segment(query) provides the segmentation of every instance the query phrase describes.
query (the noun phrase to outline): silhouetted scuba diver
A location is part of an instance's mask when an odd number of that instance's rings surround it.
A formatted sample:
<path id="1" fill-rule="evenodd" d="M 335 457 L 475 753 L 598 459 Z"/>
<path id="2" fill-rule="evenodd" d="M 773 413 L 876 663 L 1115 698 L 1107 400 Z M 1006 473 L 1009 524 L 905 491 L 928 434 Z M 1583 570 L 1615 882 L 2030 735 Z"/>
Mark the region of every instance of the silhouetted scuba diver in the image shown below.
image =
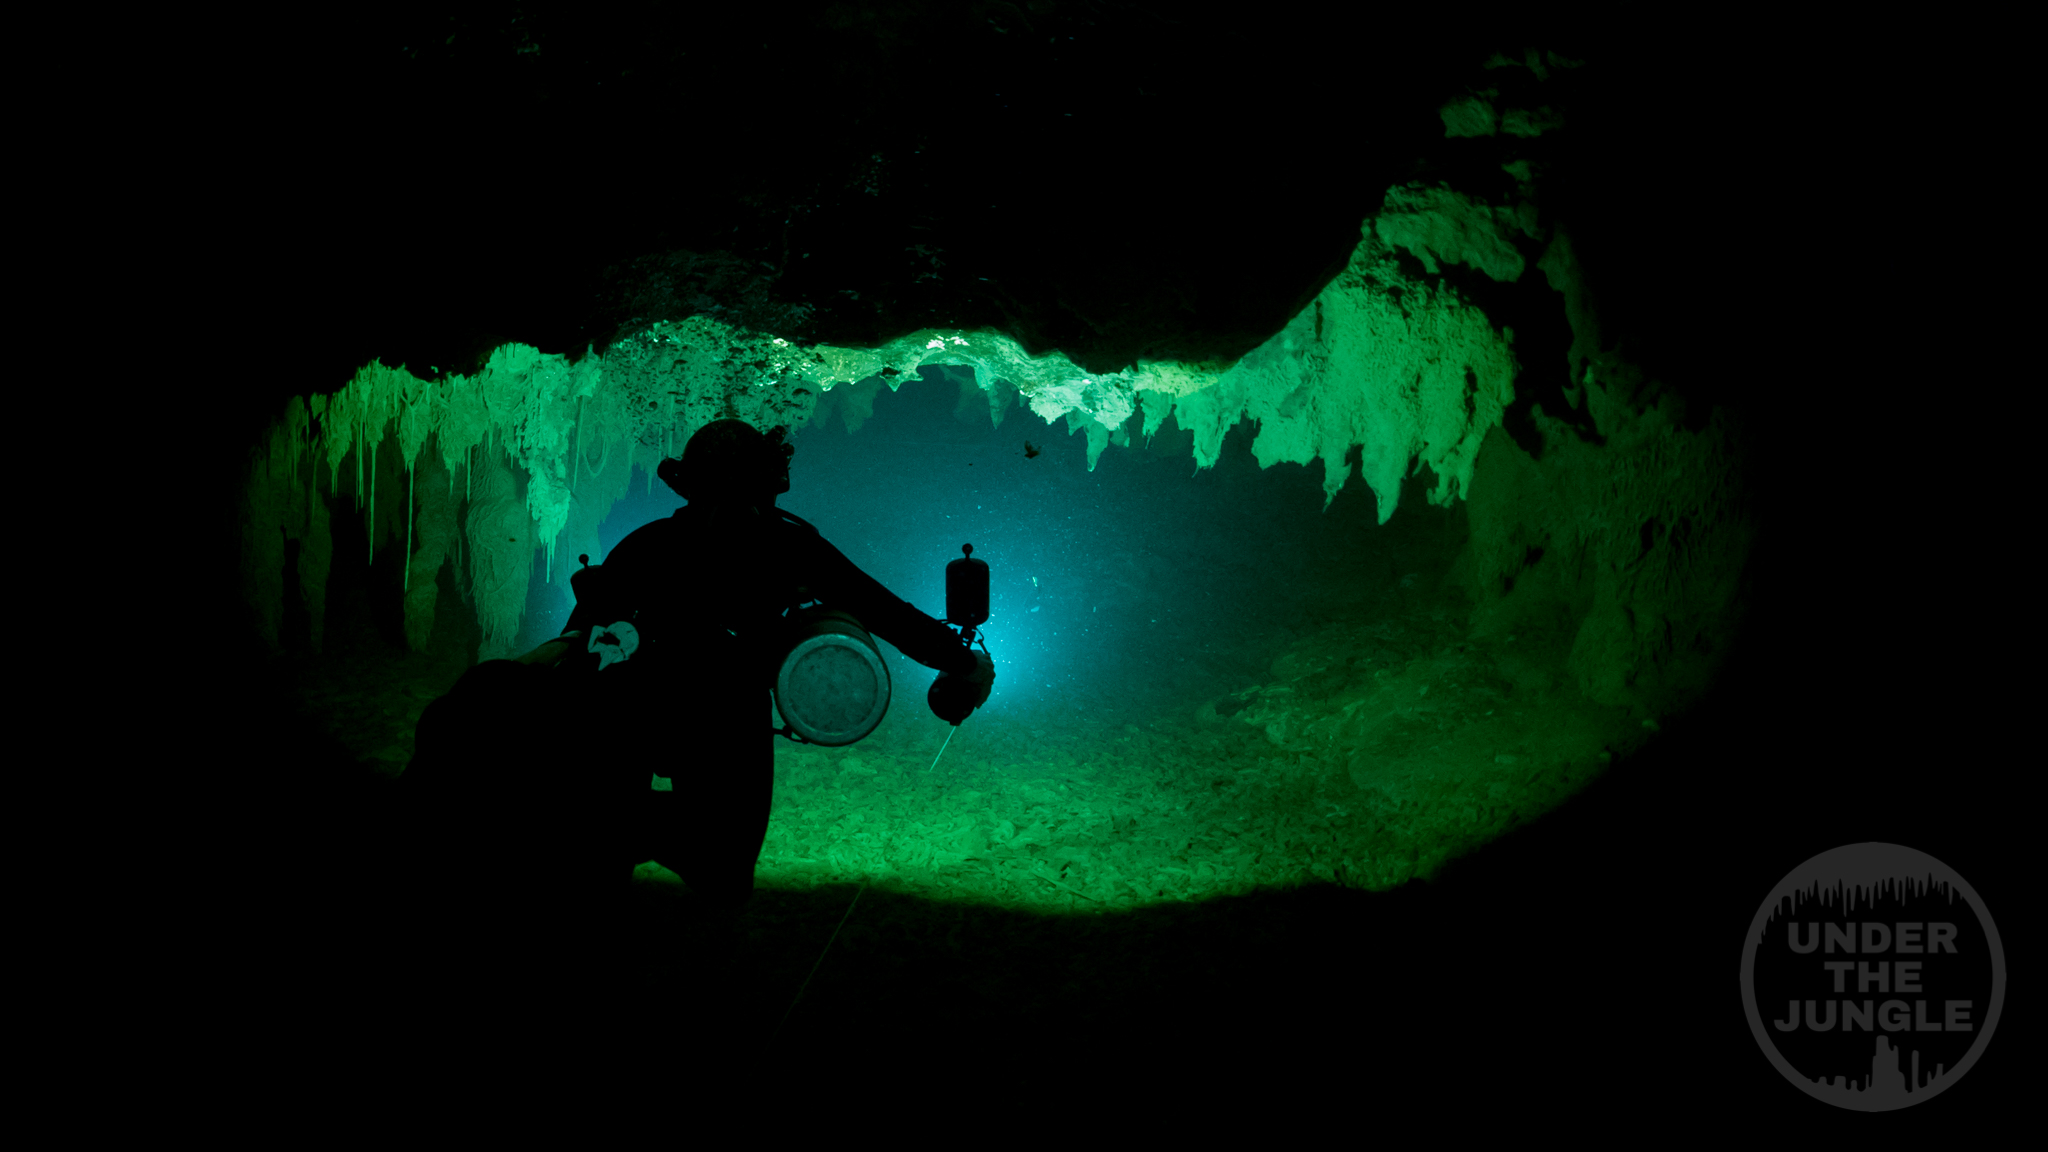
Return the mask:
<path id="1" fill-rule="evenodd" d="M 837 630 L 874 633 L 942 676 L 930 699 L 955 724 L 987 700 L 995 676 L 991 658 L 860 570 L 806 522 L 775 507 L 775 497 L 789 490 L 788 463 L 794 451 L 779 428 L 766 436 L 741 420 L 709 423 L 690 438 L 681 459 L 663 459 L 656 473 L 689 504 L 630 533 L 599 566 L 587 566 L 573 577 L 577 603 L 560 637 L 518 660 L 480 663 L 422 718 L 414 767 L 478 749 L 454 747 L 455 732 L 488 694 L 499 717 L 487 755 L 499 761 L 480 787 L 493 790 L 498 807 L 488 815 L 467 804 L 462 819 L 531 866 L 533 880 L 570 899 L 609 887 L 623 889 L 635 865 L 653 859 L 682 877 L 714 923 L 730 925 L 748 898 L 771 812 L 774 744 L 761 706 L 800 624 Z M 844 643 L 821 659 L 827 673 L 862 649 Z M 653 792 L 649 774 L 670 778 L 673 792 Z M 552 755 L 569 760 L 549 767 L 533 763 Z"/>

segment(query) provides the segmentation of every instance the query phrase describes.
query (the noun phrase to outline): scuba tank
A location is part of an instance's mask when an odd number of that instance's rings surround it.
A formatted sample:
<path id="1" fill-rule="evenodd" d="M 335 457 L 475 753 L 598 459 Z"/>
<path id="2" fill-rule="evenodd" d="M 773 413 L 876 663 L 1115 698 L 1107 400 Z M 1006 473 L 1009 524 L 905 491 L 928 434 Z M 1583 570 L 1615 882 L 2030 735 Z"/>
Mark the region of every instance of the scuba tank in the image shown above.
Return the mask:
<path id="1" fill-rule="evenodd" d="M 946 605 L 945 623 L 960 628 L 963 645 L 972 648 L 978 640 L 977 629 L 988 620 L 990 588 L 989 565 L 972 557 L 972 544 L 963 545 L 963 557 L 949 562 L 945 571 Z M 975 705 L 973 687 L 964 677 L 941 675 L 935 679 L 928 691 L 928 705 L 935 714 L 956 727 L 973 712 Z M 986 653 L 986 643 L 981 641 L 982 652 Z"/>

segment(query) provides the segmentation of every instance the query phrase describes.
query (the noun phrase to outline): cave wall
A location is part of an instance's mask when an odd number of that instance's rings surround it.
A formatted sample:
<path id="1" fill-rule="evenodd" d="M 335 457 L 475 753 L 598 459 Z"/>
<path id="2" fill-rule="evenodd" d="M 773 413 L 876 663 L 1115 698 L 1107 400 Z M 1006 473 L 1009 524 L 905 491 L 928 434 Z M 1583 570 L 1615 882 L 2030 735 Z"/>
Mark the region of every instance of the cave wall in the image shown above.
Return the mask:
<path id="1" fill-rule="evenodd" d="M 1698 429 L 1688 428 L 1684 401 L 1604 342 L 1568 237 L 1560 231 L 1539 266 L 1568 303 L 1575 337 L 1570 356 L 1579 387 L 1567 396 L 1583 405 L 1592 435 L 1536 406 L 1530 415 L 1539 439 L 1532 452 L 1497 426 L 1487 432 L 1467 494 L 1471 537 L 1450 578 L 1472 599 L 1471 632 L 1476 637 L 1518 636 L 1525 649 L 1542 650 L 1587 698 L 1649 718 L 1677 712 L 1700 698 L 1739 633 L 1747 595 L 1745 574 L 1757 527 L 1744 482 L 1745 447 L 1741 430 L 1726 409 L 1712 409 Z M 1542 680 L 1552 669 L 1538 666 L 1521 674 Z"/>

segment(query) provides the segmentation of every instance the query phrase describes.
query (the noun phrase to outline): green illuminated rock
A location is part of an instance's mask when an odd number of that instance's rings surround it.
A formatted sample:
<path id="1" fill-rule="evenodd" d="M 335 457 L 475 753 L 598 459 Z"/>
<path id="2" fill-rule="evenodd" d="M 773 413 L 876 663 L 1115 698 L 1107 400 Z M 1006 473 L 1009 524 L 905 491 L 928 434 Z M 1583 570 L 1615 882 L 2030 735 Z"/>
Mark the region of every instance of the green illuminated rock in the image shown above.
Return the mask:
<path id="1" fill-rule="evenodd" d="M 1260 464 L 1324 462 L 1326 505 L 1350 478 L 1349 452 L 1361 449 L 1362 478 L 1376 493 L 1382 523 L 1394 513 L 1401 479 L 1418 460 L 1439 477 L 1431 502 L 1448 503 L 1469 484 L 1474 455 L 1513 397 L 1514 355 L 1481 312 L 1442 287 L 1404 279 L 1393 257 L 1397 245 L 1479 266 L 1500 277 L 1520 274 L 1520 259 L 1499 235 L 1520 218 L 1442 189 L 1391 191 L 1383 217 L 1366 223 L 1350 267 L 1284 329 L 1233 364 L 1142 361 L 1115 374 L 1087 374 L 1058 351 L 1034 358 L 1001 332 L 922 330 L 871 349 L 799 347 L 775 335 L 739 331 L 708 315 L 659 325 L 576 362 L 517 343 L 495 349 L 475 377 L 452 374 L 430 384 L 401 367 L 368 364 L 340 391 L 311 400 L 320 440 L 278 439 L 258 488 L 275 489 L 274 473 L 296 474 L 297 454 L 326 459 L 329 492 L 348 487 L 373 524 L 404 525 L 407 551 L 429 579 L 453 532 L 454 504 L 418 499 L 411 478 L 426 440 L 435 438 L 451 495 L 459 483 L 470 510 L 465 548 L 469 582 L 488 651 L 501 654 L 516 636 L 534 548 L 544 552 L 546 580 L 566 580 L 575 554 L 595 552 L 595 528 L 623 492 L 630 466 L 677 453 L 698 426 L 734 415 L 763 427 L 807 425 L 827 389 L 853 388 L 840 413 L 851 432 L 871 409 L 875 380 L 895 389 L 927 364 L 968 367 L 998 420 L 1011 390 L 1040 419 L 1086 435 L 1090 469 L 1141 411 L 1144 434 L 1154 433 L 1169 413 L 1193 434 L 1196 466 L 1214 465 L 1225 433 L 1247 415 L 1259 423 L 1253 450 Z M 402 454 L 408 478 L 401 492 L 377 490 L 377 454 L 387 438 Z M 407 635 L 417 647 L 431 631 L 432 594 L 407 597 Z M 266 573 L 280 567 L 275 557 L 252 561 Z"/>
<path id="2" fill-rule="evenodd" d="M 546 582 L 567 581 L 579 553 L 598 558 L 597 527 L 625 492 L 633 466 L 677 453 L 697 427 L 724 416 L 802 429 L 829 393 L 849 433 L 861 427 L 882 384 L 894 390 L 925 366 L 960 366 L 998 424 L 1013 398 L 1042 420 L 1085 435 L 1090 470 L 1108 446 L 1157 432 L 1169 414 L 1192 435 L 1196 467 L 1215 465 L 1227 431 L 1249 416 L 1258 426 L 1251 448 L 1260 465 L 1322 463 L 1326 506 L 1352 477 L 1351 452 L 1383 524 L 1395 513 L 1402 480 L 1426 465 L 1436 481 L 1427 498 L 1438 506 L 1473 496 L 1472 538 L 1456 575 L 1474 602 L 1474 633 L 1549 637 L 1588 700 L 1652 712 L 1679 705 L 1704 687 L 1722 647 L 1749 536 L 1719 478 L 1735 468 L 1726 430 L 1684 433 L 1669 413 L 1634 411 L 1635 369 L 1605 351 L 1566 236 L 1538 229 L 1528 164 L 1509 163 L 1518 199 L 1495 205 L 1443 185 L 1405 184 L 1387 191 L 1379 214 L 1363 222 L 1349 265 L 1282 329 L 1232 363 L 1142 360 L 1116 373 L 1086 373 L 1058 350 L 1034 357 L 1002 331 L 918 330 L 873 348 L 798 345 L 776 334 L 744 331 L 708 314 L 657 324 L 576 361 L 517 343 L 492 350 L 478 374 L 428 380 L 373 362 L 337 391 L 292 404 L 250 467 L 243 577 L 261 634 L 275 645 L 282 600 L 282 540 L 301 541 L 300 590 L 318 636 L 329 544 L 320 492 L 347 493 L 365 513 L 369 556 L 397 541 L 406 549 L 405 636 L 417 650 L 432 632 L 436 572 L 456 557 L 484 638 L 483 658 L 513 654 L 537 551 Z M 1453 264 L 1511 283 L 1526 273 L 1521 240 L 1546 241 L 1541 267 L 1573 328 L 1571 404 L 1584 400 L 1605 446 L 1587 445 L 1538 409 L 1532 418 L 1552 449 L 1536 462 L 1500 430 L 1520 368 L 1511 339 L 1440 275 Z M 422 497 L 415 476 L 429 439 L 436 444 Z M 379 485 L 397 451 L 405 472 Z M 457 540 L 457 511 L 467 504 L 467 534 Z"/>

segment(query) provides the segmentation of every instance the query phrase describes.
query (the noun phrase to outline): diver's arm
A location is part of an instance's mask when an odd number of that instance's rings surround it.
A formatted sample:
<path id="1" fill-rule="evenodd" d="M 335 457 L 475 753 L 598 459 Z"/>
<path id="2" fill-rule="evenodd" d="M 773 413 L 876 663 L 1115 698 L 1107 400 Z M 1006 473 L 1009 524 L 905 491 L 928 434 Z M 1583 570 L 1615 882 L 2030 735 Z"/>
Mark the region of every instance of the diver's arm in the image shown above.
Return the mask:
<path id="1" fill-rule="evenodd" d="M 523 656 L 517 658 L 517 662 L 526 665 L 539 665 L 551 668 L 564 657 L 577 649 L 584 635 L 583 631 L 566 632 L 556 639 L 545 643 Z"/>
<path id="2" fill-rule="evenodd" d="M 865 573 L 822 537 L 810 536 L 809 547 L 814 550 L 808 566 L 811 591 L 824 605 L 851 613 L 869 631 L 889 642 L 905 655 L 928 668 L 956 675 L 973 675 L 980 666 L 975 655 L 947 625 L 912 606 Z"/>

